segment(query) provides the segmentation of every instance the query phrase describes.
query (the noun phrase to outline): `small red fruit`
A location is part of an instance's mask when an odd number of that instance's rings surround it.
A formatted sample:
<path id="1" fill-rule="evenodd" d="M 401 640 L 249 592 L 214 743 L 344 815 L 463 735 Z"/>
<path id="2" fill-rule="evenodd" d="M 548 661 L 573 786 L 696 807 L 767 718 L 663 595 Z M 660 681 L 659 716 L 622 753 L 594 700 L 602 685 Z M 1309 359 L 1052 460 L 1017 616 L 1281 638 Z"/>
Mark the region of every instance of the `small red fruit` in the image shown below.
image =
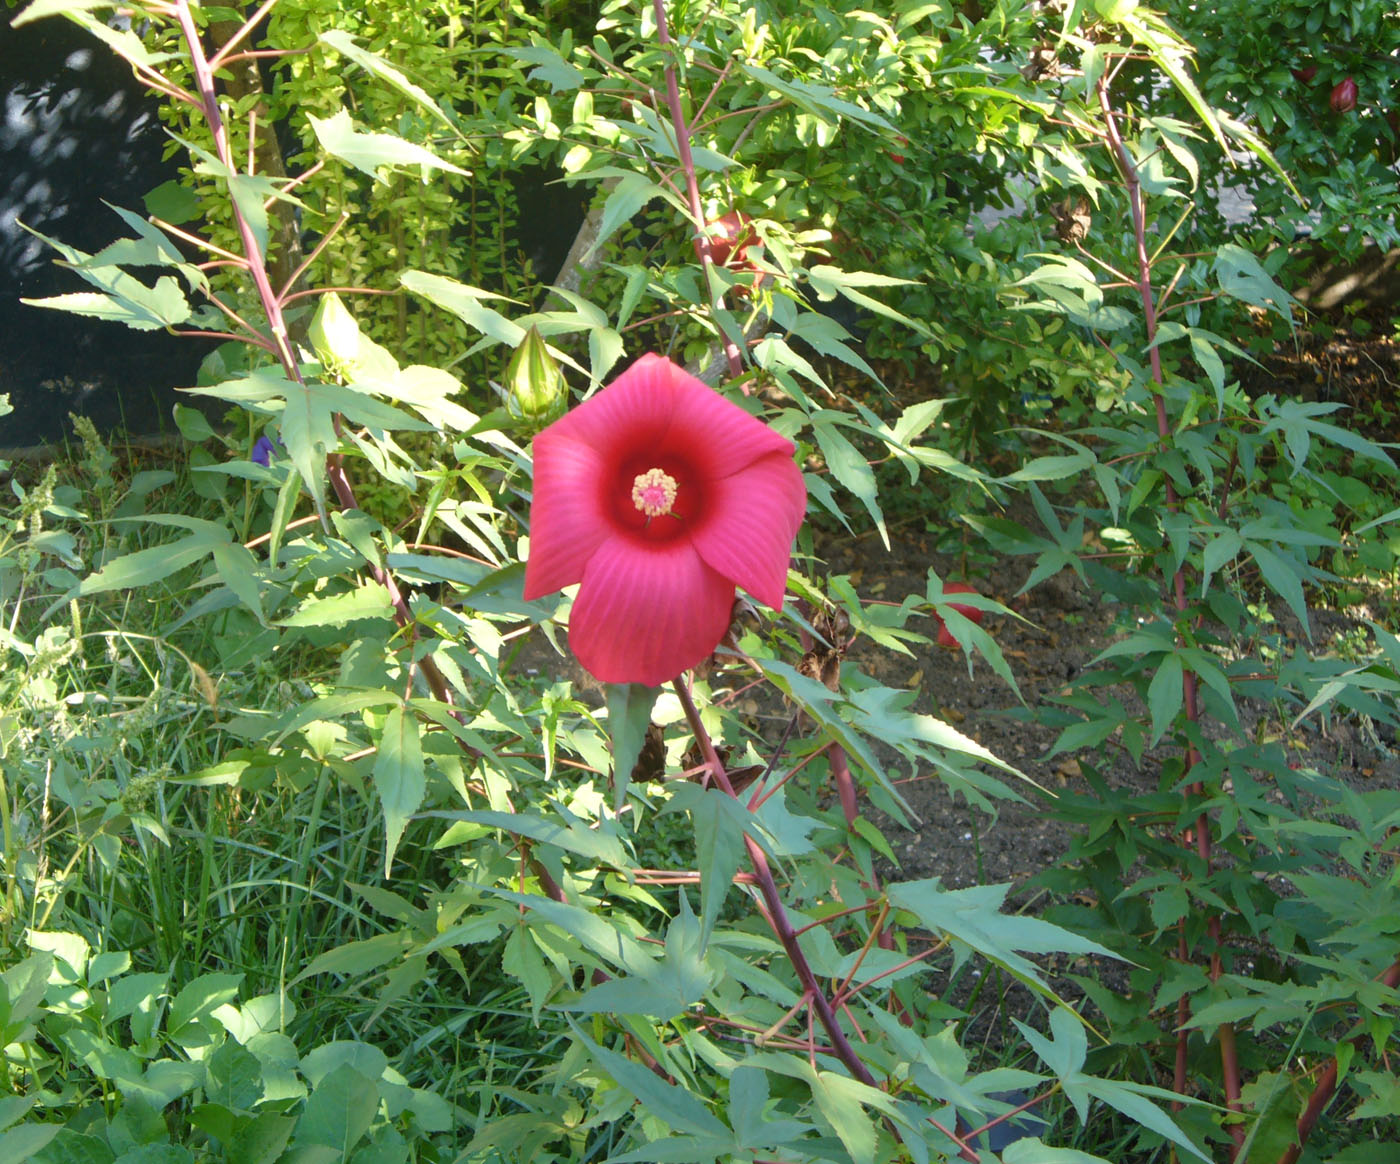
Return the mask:
<path id="1" fill-rule="evenodd" d="M 888 151 L 888 156 L 897 164 L 903 164 L 905 160 L 905 156 L 902 152 Z M 898 134 L 896 141 L 899 146 L 903 147 L 909 144 L 908 138 Z"/>
<path id="2" fill-rule="evenodd" d="M 1318 71 L 1317 65 L 1309 65 L 1304 67 L 1292 70 L 1292 74 L 1295 79 L 1304 84 L 1308 84 L 1312 82 Z"/>
<path id="3" fill-rule="evenodd" d="M 721 217 L 706 224 L 706 232 L 709 238 L 711 258 L 716 266 L 728 266 L 731 255 L 737 263 L 744 259 L 748 247 L 754 240 L 754 234 L 750 227 L 750 217 L 736 210 L 732 210 Z"/>
<path id="4" fill-rule="evenodd" d="M 1339 114 L 1349 112 L 1355 109 L 1358 101 L 1358 88 L 1354 80 L 1348 77 L 1336 85 L 1333 89 L 1330 96 L 1330 104 L 1332 109 Z"/>
<path id="5" fill-rule="evenodd" d="M 958 641 L 948 630 L 942 619 L 935 614 L 938 630 L 937 642 L 940 647 L 956 649 L 960 647 Z M 980 626 L 983 620 L 984 613 L 981 609 L 957 603 L 948 603 L 951 608 L 966 617 L 975 624 Z M 944 585 L 943 589 L 944 597 L 955 594 L 978 594 L 979 592 L 973 587 L 964 583 L 951 582 Z"/>

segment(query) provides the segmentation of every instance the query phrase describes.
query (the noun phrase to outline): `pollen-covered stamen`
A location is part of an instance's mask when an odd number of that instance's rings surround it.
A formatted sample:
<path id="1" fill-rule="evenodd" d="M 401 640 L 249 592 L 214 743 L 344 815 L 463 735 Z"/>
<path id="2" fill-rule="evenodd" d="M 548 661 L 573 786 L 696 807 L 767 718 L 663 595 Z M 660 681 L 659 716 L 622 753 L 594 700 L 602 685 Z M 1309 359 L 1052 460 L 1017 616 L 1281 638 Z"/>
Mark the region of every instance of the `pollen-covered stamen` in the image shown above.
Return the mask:
<path id="1" fill-rule="evenodd" d="M 631 498 L 636 508 L 650 518 L 670 514 L 677 495 L 677 485 L 676 480 L 658 468 L 653 468 L 636 476 L 631 493 Z"/>

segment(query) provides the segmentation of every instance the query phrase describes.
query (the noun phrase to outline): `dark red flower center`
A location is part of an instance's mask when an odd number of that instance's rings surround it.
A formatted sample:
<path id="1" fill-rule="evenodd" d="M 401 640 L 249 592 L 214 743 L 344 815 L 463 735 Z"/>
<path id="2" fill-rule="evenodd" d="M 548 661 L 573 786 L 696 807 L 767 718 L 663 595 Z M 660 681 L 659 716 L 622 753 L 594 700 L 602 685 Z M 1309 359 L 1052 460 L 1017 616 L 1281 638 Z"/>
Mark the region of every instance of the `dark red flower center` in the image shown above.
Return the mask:
<path id="1" fill-rule="evenodd" d="M 661 447 L 626 459 L 609 482 L 603 484 L 607 507 L 621 531 L 650 542 L 665 542 L 694 532 L 704 508 L 704 477 L 689 460 Z"/>

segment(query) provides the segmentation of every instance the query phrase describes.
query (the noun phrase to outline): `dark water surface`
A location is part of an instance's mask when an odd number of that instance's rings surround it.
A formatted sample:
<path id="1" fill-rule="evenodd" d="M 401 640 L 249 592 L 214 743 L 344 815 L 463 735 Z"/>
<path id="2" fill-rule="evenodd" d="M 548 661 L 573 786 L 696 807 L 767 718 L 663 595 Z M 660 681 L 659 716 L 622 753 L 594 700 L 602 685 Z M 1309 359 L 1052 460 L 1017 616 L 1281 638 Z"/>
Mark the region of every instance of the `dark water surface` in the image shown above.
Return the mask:
<path id="1" fill-rule="evenodd" d="M 0 10 L 0 394 L 8 394 L 16 411 L 0 420 L 0 448 L 24 447 L 59 439 L 69 430 L 68 412 L 85 412 L 101 429 L 151 433 L 169 429 L 174 386 L 191 384 L 208 344 L 156 332 L 135 332 L 119 324 L 21 304 L 21 298 L 38 298 L 90 289 L 80 278 L 52 263 L 57 253 L 19 227 L 19 221 L 91 254 L 129 231 L 101 200 L 144 214 L 142 196 L 176 174 L 174 164 L 160 160 L 167 137 L 156 118 L 156 105 L 133 79 L 130 68 L 94 38 L 64 19 L 50 18 L 14 30 L 9 24 L 15 12 Z"/>

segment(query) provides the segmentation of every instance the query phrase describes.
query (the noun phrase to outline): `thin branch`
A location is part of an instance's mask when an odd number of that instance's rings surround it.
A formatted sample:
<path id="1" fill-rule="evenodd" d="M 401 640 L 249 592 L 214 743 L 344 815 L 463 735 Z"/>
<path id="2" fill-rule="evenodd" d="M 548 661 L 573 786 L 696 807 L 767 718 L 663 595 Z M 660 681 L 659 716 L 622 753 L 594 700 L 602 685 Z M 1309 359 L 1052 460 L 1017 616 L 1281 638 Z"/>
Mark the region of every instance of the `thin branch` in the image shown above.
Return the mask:
<path id="1" fill-rule="evenodd" d="M 723 296 L 717 291 L 717 283 L 712 274 L 713 262 L 713 243 L 704 230 L 705 221 L 690 141 L 690 133 L 682 107 L 674 62 L 669 59 L 665 69 L 667 102 L 676 137 L 678 156 L 686 178 L 686 193 L 696 232 L 694 244 L 702 266 L 706 284 L 712 296 L 712 309 L 716 314 L 723 309 Z M 738 344 L 719 326 L 731 378 L 740 376 L 744 370 Z M 668 26 L 664 0 L 653 0 L 659 42 L 665 50 L 673 45 Z"/>
<path id="2" fill-rule="evenodd" d="M 279 301 L 285 303 L 291 288 L 302 274 L 306 271 L 348 220 L 349 212 L 344 210 L 341 215 L 326 234 L 321 238 L 313 249 L 295 269 L 288 278 L 278 294 Z"/>
<path id="3" fill-rule="evenodd" d="M 878 1086 L 873 1076 L 855 1051 L 840 1024 L 805 955 L 789 918 L 764 851 L 746 832 L 744 836 L 745 847 L 758 883 L 758 887 L 771 927 L 787 955 L 805 991 L 811 995 L 811 1010 L 826 1032 L 838 1057 L 857 1080 L 871 1087 Z M 732 784 L 701 720 L 683 676 L 674 685 L 692 732 L 717 784 L 731 797 L 735 796 Z"/>
<path id="4" fill-rule="evenodd" d="M 240 43 L 248 37 L 256 26 L 279 0 L 267 0 L 246 20 L 242 26 L 220 49 L 207 63 L 211 73 L 216 72 L 226 63 L 232 50 Z"/>

